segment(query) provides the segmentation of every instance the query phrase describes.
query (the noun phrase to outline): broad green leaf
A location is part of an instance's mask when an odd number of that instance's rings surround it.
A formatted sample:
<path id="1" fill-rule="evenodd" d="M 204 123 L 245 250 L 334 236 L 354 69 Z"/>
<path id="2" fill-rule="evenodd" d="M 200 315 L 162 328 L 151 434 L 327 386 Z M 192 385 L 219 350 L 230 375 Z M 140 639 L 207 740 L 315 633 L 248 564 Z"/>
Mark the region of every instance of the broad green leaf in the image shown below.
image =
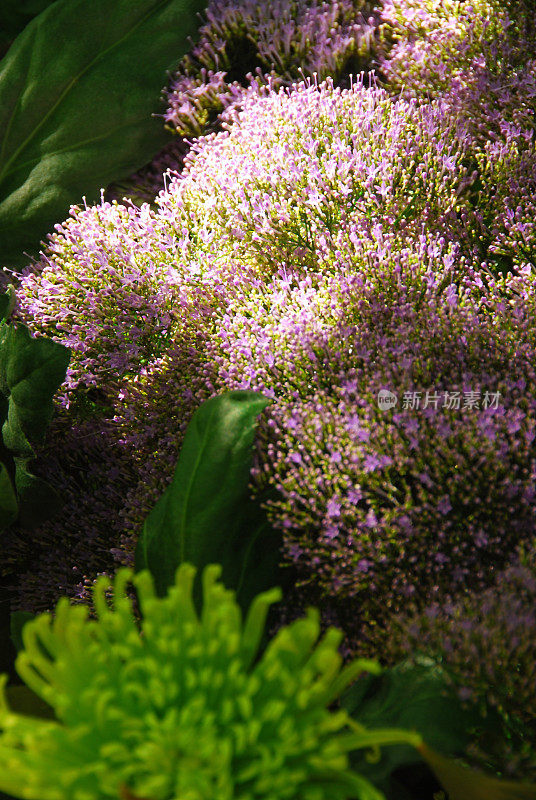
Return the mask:
<path id="1" fill-rule="evenodd" d="M 35 458 L 34 446 L 42 444 L 53 413 L 53 397 L 65 377 L 71 351 L 62 345 L 44 337 L 32 338 L 25 325 L 12 326 L 4 322 L 0 325 L 0 417 L 2 440 L 0 444 L 1 461 L 7 468 L 14 488 L 19 509 L 18 522 L 24 527 L 31 527 L 46 519 L 57 510 L 60 500 L 56 492 L 43 480 L 31 474 L 28 467 L 29 462 Z M 7 475 L 3 472 L 4 488 L 7 493 L 5 481 Z"/>
<path id="2" fill-rule="evenodd" d="M 423 743 L 419 748 L 421 754 L 437 776 L 448 795 L 449 800 L 536 800 L 536 784 L 531 784 L 500 779 L 489 776 L 482 772 L 467 768 L 452 759 L 446 758 Z"/>
<path id="3" fill-rule="evenodd" d="M 0 260 L 15 266 L 28 262 L 22 251 L 37 251 L 40 241 L 58 220 L 66 218 L 71 204 L 80 202 L 83 194 L 93 203 L 101 187 L 143 166 L 168 141 L 161 120 L 150 115 L 162 112 L 159 98 L 167 73 L 192 45 L 187 39 L 199 29 L 197 13 L 205 8 L 206 0 L 58 0 L 33 19 L 19 35 L 0 64 Z"/>
<path id="4" fill-rule="evenodd" d="M 484 721 L 476 709 L 464 709 L 453 689 L 449 688 L 441 667 L 428 658 L 417 656 L 382 672 L 379 676 L 367 675 L 355 682 L 342 696 L 341 703 L 355 721 L 371 729 L 389 727 L 417 730 L 429 745 L 448 755 L 462 755 L 471 739 L 471 733 L 483 725 Z M 397 745 L 380 749 L 377 760 L 369 760 L 363 752 L 355 752 L 351 757 L 352 767 L 368 778 L 385 793 L 388 798 L 394 797 L 391 775 L 398 767 L 416 764 L 419 758 L 414 748 L 406 745 Z"/>
<path id="5" fill-rule="evenodd" d="M 390 781 L 390 775 L 400 766 L 417 767 L 416 751 L 420 754 L 448 794 L 448 800 L 536 800 L 536 786 L 513 781 L 505 781 L 464 766 L 450 756 L 462 756 L 475 730 L 498 723 L 490 713 L 485 722 L 476 709 L 466 709 L 446 683 L 442 668 L 424 656 L 416 656 L 376 676 L 372 675 L 357 680 L 341 697 L 341 703 L 358 725 L 365 726 L 372 737 L 376 730 L 386 726 L 418 732 L 421 743 L 417 745 L 395 745 L 381 747 L 377 753 L 356 751 L 350 755 L 351 766 L 385 793 L 387 800 L 401 800 L 400 785 Z"/>
<path id="6" fill-rule="evenodd" d="M 222 564 L 222 579 L 226 586 L 237 591 L 237 599 L 243 609 L 247 608 L 252 598 L 261 591 L 282 582 L 278 567 L 280 539 L 269 526 L 258 504 L 250 499 L 248 489 L 257 416 L 266 408 L 270 401 L 258 393 L 249 391 L 232 391 L 210 399 L 197 409 L 188 427 L 173 479 L 146 519 L 136 551 L 136 569 L 148 568 L 153 575 L 157 592 L 162 595 L 173 582 L 177 567 L 184 561 L 194 564 L 200 573 L 206 564 L 216 562 Z"/>
<path id="7" fill-rule="evenodd" d="M 8 416 L 3 425 L 2 432 L 4 444 L 16 457 L 33 456 L 33 451 L 29 440 L 36 444 L 41 444 L 53 414 L 53 397 L 65 377 L 70 358 L 70 349 L 46 337 L 32 337 L 26 326 L 20 323 L 15 326 L 3 323 L 0 327 L 0 391 L 8 400 Z"/>
<path id="8" fill-rule="evenodd" d="M 10 616 L 10 637 L 17 652 L 23 649 L 22 634 L 22 629 L 27 621 L 34 619 L 35 615 L 29 612 L 23 611 L 13 611 Z"/>

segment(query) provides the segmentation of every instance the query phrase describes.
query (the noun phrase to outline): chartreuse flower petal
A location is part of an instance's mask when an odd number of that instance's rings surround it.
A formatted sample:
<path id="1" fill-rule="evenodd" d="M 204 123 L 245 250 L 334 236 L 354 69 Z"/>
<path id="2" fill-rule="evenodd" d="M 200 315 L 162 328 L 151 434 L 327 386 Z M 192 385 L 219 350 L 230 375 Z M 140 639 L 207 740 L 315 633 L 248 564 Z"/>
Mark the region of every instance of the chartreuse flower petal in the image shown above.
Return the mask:
<path id="1" fill-rule="evenodd" d="M 328 706 L 362 670 L 379 671 L 378 663 L 359 661 L 341 670 L 340 632 L 330 628 L 320 640 L 319 611 L 309 608 L 305 617 L 280 630 L 260 656 L 259 651 L 269 606 L 282 598 L 278 587 L 256 596 L 244 621 L 234 593 L 220 582 L 221 565 L 210 564 L 202 571 L 203 606 L 198 616 L 192 597 L 196 568 L 183 563 L 165 597 L 158 597 L 150 573 L 119 569 L 111 591 L 107 577 L 99 578 L 94 588 L 95 619 L 89 618 L 87 607 L 60 600 L 54 614 L 40 614 L 23 628 L 24 649 L 17 658 L 17 671 L 33 691 L 54 709 L 56 720 L 43 720 L 10 711 L 2 687 L 0 711 L 0 790 L 28 800 L 101 800 L 108 798 L 155 800 L 348 800 L 383 800 L 380 792 L 349 768 L 348 751 L 357 747 L 371 748 L 391 740 L 411 742 L 418 735 L 396 731 L 367 732 L 343 711 L 329 711 Z M 136 587 L 140 615 L 135 615 L 128 585 Z"/>
<path id="2" fill-rule="evenodd" d="M 235 594 L 221 583 L 221 565 L 208 564 L 202 573 L 203 605 L 199 617 L 192 597 L 196 567 L 183 562 L 165 597 L 158 597 L 149 571 L 118 570 L 112 589 L 103 575 L 93 587 L 97 619 L 90 619 L 87 607 L 60 600 L 54 614 L 44 613 L 26 623 L 22 633 L 24 648 L 16 660 L 17 670 L 29 688 L 54 709 L 56 719 L 42 719 L 10 711 L 5 695 L 6 676 L 0 676 L 0 790 L 25 800 L 253 800 L 385 800 L 381 792 L 349 766 L 348 752 L 365 748 L 373 759 L 382 745 L 411 744 L 431 766 L 455 800 L 479 798 L 535 798 L 535 787 L 497 780 L 465 769 L 427 747 L 418 732 L 392 728 L 370 730 L 343 710 L 331 711 L 329 706 L 362 671 L 381 672 L 378 662 L 358 660 L 341 670 L 340 632 L 331 627 L 320 640 L 319 610 L 308 608 L 306 616 L 279 630 L 262 654 L 258 653 L 270 604 L 281 600 L 280 588 L 256 596 L 244 622 Z M 135 586 L 142 620 L 135 614 L 128 585 Z"/>

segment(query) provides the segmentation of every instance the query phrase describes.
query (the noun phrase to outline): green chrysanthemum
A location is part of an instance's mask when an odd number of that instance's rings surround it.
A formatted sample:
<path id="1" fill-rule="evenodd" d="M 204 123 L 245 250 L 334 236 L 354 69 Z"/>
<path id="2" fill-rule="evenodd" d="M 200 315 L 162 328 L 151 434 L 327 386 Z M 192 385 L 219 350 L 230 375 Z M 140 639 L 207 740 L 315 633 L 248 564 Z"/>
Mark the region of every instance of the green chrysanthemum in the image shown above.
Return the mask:
<path id="1" fill-rule="evenodd" d="M 380 671 L 376 662 L 358 661 L 343 669 L 337 649 L 342 633 L 331 628 L 319 642 L 319 614 L 310 608 L 306 617 L 279 631 L 261 656 L 257 658 L 269 606 L 281 598 L 277 588 L 256 596 L 244 624 L 234 594 L 217 581 L 222 568 L 210 564 L 203 573 L 203 609 L 198 618 L 191 595 L 196 568 L 184 563 L 177 571 L 176 582 L 165 598 L 156 597 L 150 573 L 120 569 L 115 578 L 113 610 L 106 600 L 109 579 L 99 578 L 94 590 L 97 619 L 88 619 L 88 608 L 60 599 L 54 617 L 45 613 L 26 624 L 23 633 L 24 649 L 17 658 L 17 670 L 29 687 L 55 710 L 56 720 L 35 719 L 10 712 L 4 697 L 0 702 L 0 790 L 28 800 L 103 800 L 107 798 L 149 798 L 153 800 L 298 800 L 381 800 L 382 795 L 349 768 L 347 751 L 397 740 L 397 731 L 369 732 L 351 720 L 345 711 L 330 711 L 328 707 L 361 671 Z M 126 590 L 130 580 L 136 586 L 142 621 L 138 623 Z"/>

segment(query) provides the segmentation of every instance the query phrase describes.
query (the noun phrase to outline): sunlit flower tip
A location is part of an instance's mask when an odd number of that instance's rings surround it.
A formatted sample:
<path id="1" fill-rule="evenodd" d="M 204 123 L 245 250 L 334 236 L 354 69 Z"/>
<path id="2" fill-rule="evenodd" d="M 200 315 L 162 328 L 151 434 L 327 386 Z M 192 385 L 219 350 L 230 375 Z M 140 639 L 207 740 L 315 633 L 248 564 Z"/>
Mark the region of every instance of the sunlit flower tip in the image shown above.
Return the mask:
<path id="1" fill-rule="evenodd" d="M 202 574 L 203 605 L 199 616 L 192 595 L 196 570 L 191 564 L 182 564 L 166 597 L 157 598 L 150 573 L 119 569 L 111 592 L 108 578 L 100 577 L 93 588 L 96 619 L 89 618 L 87 608 L 60 599 L 54 614 L 42 614 L 26 624 L 23 631 L 24 650 L 18 655 L 16 668 L 29 687 L 54 709 L 56 719 L 35 719 L 10 711 L 5 695 L 5 675 L 0 686 L 0 790 L 26 800 L 102 800 L 106 798 L 157 800 L 231 800 L 280 797 L 308 800 L 347 800 L 368 783 L 349 769 L 347 753 L 351 746 L 346 712 L 331 713 L 327 707 L 361 671 L 379 671 L 378 663 L 358 661 L 341 670 L 340 632 L 332 628 L 320 639 L 319 613 L 316 609 L 279 631 L 259 658 L 259 650 L 269 608 L 283 596 L 278 587 L 260 594 L 253 600 L 244 622 L 234 594 L 220 582 L 221 566 L 208 565 Z M 136 612 L 129 594 L 129 583 L 135 587 L 140 612 Z"/>

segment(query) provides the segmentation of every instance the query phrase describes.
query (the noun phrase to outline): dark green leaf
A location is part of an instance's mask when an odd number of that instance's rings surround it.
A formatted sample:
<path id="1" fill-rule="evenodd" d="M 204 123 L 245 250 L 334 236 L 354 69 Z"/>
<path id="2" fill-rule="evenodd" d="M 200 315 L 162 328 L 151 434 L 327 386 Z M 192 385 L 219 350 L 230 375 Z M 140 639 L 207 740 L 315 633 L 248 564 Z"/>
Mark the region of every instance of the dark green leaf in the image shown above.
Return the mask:
<path id="1" fill-rule="evenodd" d="M 28 467 L 29 462 L 35 458 L 34 446 L 42 444 L 53 413 L 53 397 L 65 377 L 70 358 L 70 350 L 62 345 L 44 337 L 32 338 L 26 326 L 20 324 L 15 327 L 4 322 L 0 326 L 0 417 L 2 440 L 0 450 L 2 458 L 15 489 L 19 510 L 18 522 L 24 527 L 30 527 L 47 518 L 58 509 L 59 498 L 54 490 L 46 482 L 30 473 Z M 2 476 L 4 490 L 7 491 L 5 470 Z M 9 494 L 4 494 L 7 503 Z"/>
<path id="2" fill-rule="evenodd" d="M 471 738 L 471 732 L 483 724 L 482 718 L 476 709 L 464 709 L 453 689 L 449 689 L 441 667 L 425 657 L 416 657 L 384 671 L 380 676 L 368 675 L 359 679 L 342 696 L 341 703 L 356 721 L 371 729 L 388 727 L 417 730 L 429 745 L 449 755 L 462 755 Z M 417 763 L 419 758 L 413 747 L 398 745 L 381 749 L 380 758 L 370 762 L 362 751 L 351 755 L 352 766 L 370 780 L 390 798 L 395 796 L 392 792 L 391 775 L 398 767 Z"/>
<path id="3" fill-rule="evenodd" d="M 26 326 L 21 323 L 15 326 L 4 324 L 0 328 L 0 391 L 9 400 L 8 417 L 3 426 L 2 432 L 5 445 L 17 457 L 31 456 L 34 452 L 28 440 L 40 445 L 44 439 L 46 429 L 53 415 L 53 397 L 65 377 L 70 358 L 70 349 L 46 337 L 32 337 Z"/>
<path id="4" fill-rule="evenodd" d="M 188 36 L 195 33 L 200 23 L 196 13 L 205 8 L 205 0 L 65 0 L 59 0 L 28 23 L 0 64 L 0 223 L 1 259 L 14 265 L 24 264 L 23 249 L 36 251 L 40 241 L 56 222 L 67 217 L 70 204 L 80 202 L 83 193 L 93 203 L 101 187 L 143 166 L 168 141 L 161 120 L 150 116 L 161 111 L 159 96 L 167 74 L 190 47 Z"/>
<path id="5" fill-rule="evenodd" d="M 29 612 L 21 611 L 16 611 L 11 613 L 10 618 L 10 633 L 11 639 L 16 650 L 19 651 L 23 648 L 22 635 L 22 629 L 27 621 L 34 619 L 35 615 Z"/>
<path id="6" fill-rule="evenodd" d="M 216 562 L 222 564 L 222 579 L 227 587 L 237 590 L 237 599 L 243 609 L 247 608 L 252 598 L 261 591 L 281 582 L 281 572 L 278 568 L 280 539 L 270 527 L 258 504 L 250 499 L 248 489 L 257 416 L 271 402 L 259 394 L 249 391 L 233 391 L 208 400 L 195 413 L 186 432 L 183 445 L 172 482 L 146 519 L 136 552 L 136 569 L 148 568 L 153 574 L 157 591 L 162 595 L 173 581 L 176 570 L 180 563 L 187 561 L 198 567 L 198 576 L 206 564 Z"/>
<path id="7" fill-rule="evenodd" d="M 16 291 L 11 283 L 7 288 L 6 293 L 0 296 L 0 321 L 7 320 L 11 314 L 16 302 Z"/>
<path id="8" fill-rule="evenodd" d="M 505 780 L 492 777 L 482 772 L 467 768 L 452 759 L 446 758 L 424 744 L 419 749 L 422 755 L 437 776 L 444 788 L 448 793 L 449 800 L 536 800 L 536 784 L 531 784 Z"/>

